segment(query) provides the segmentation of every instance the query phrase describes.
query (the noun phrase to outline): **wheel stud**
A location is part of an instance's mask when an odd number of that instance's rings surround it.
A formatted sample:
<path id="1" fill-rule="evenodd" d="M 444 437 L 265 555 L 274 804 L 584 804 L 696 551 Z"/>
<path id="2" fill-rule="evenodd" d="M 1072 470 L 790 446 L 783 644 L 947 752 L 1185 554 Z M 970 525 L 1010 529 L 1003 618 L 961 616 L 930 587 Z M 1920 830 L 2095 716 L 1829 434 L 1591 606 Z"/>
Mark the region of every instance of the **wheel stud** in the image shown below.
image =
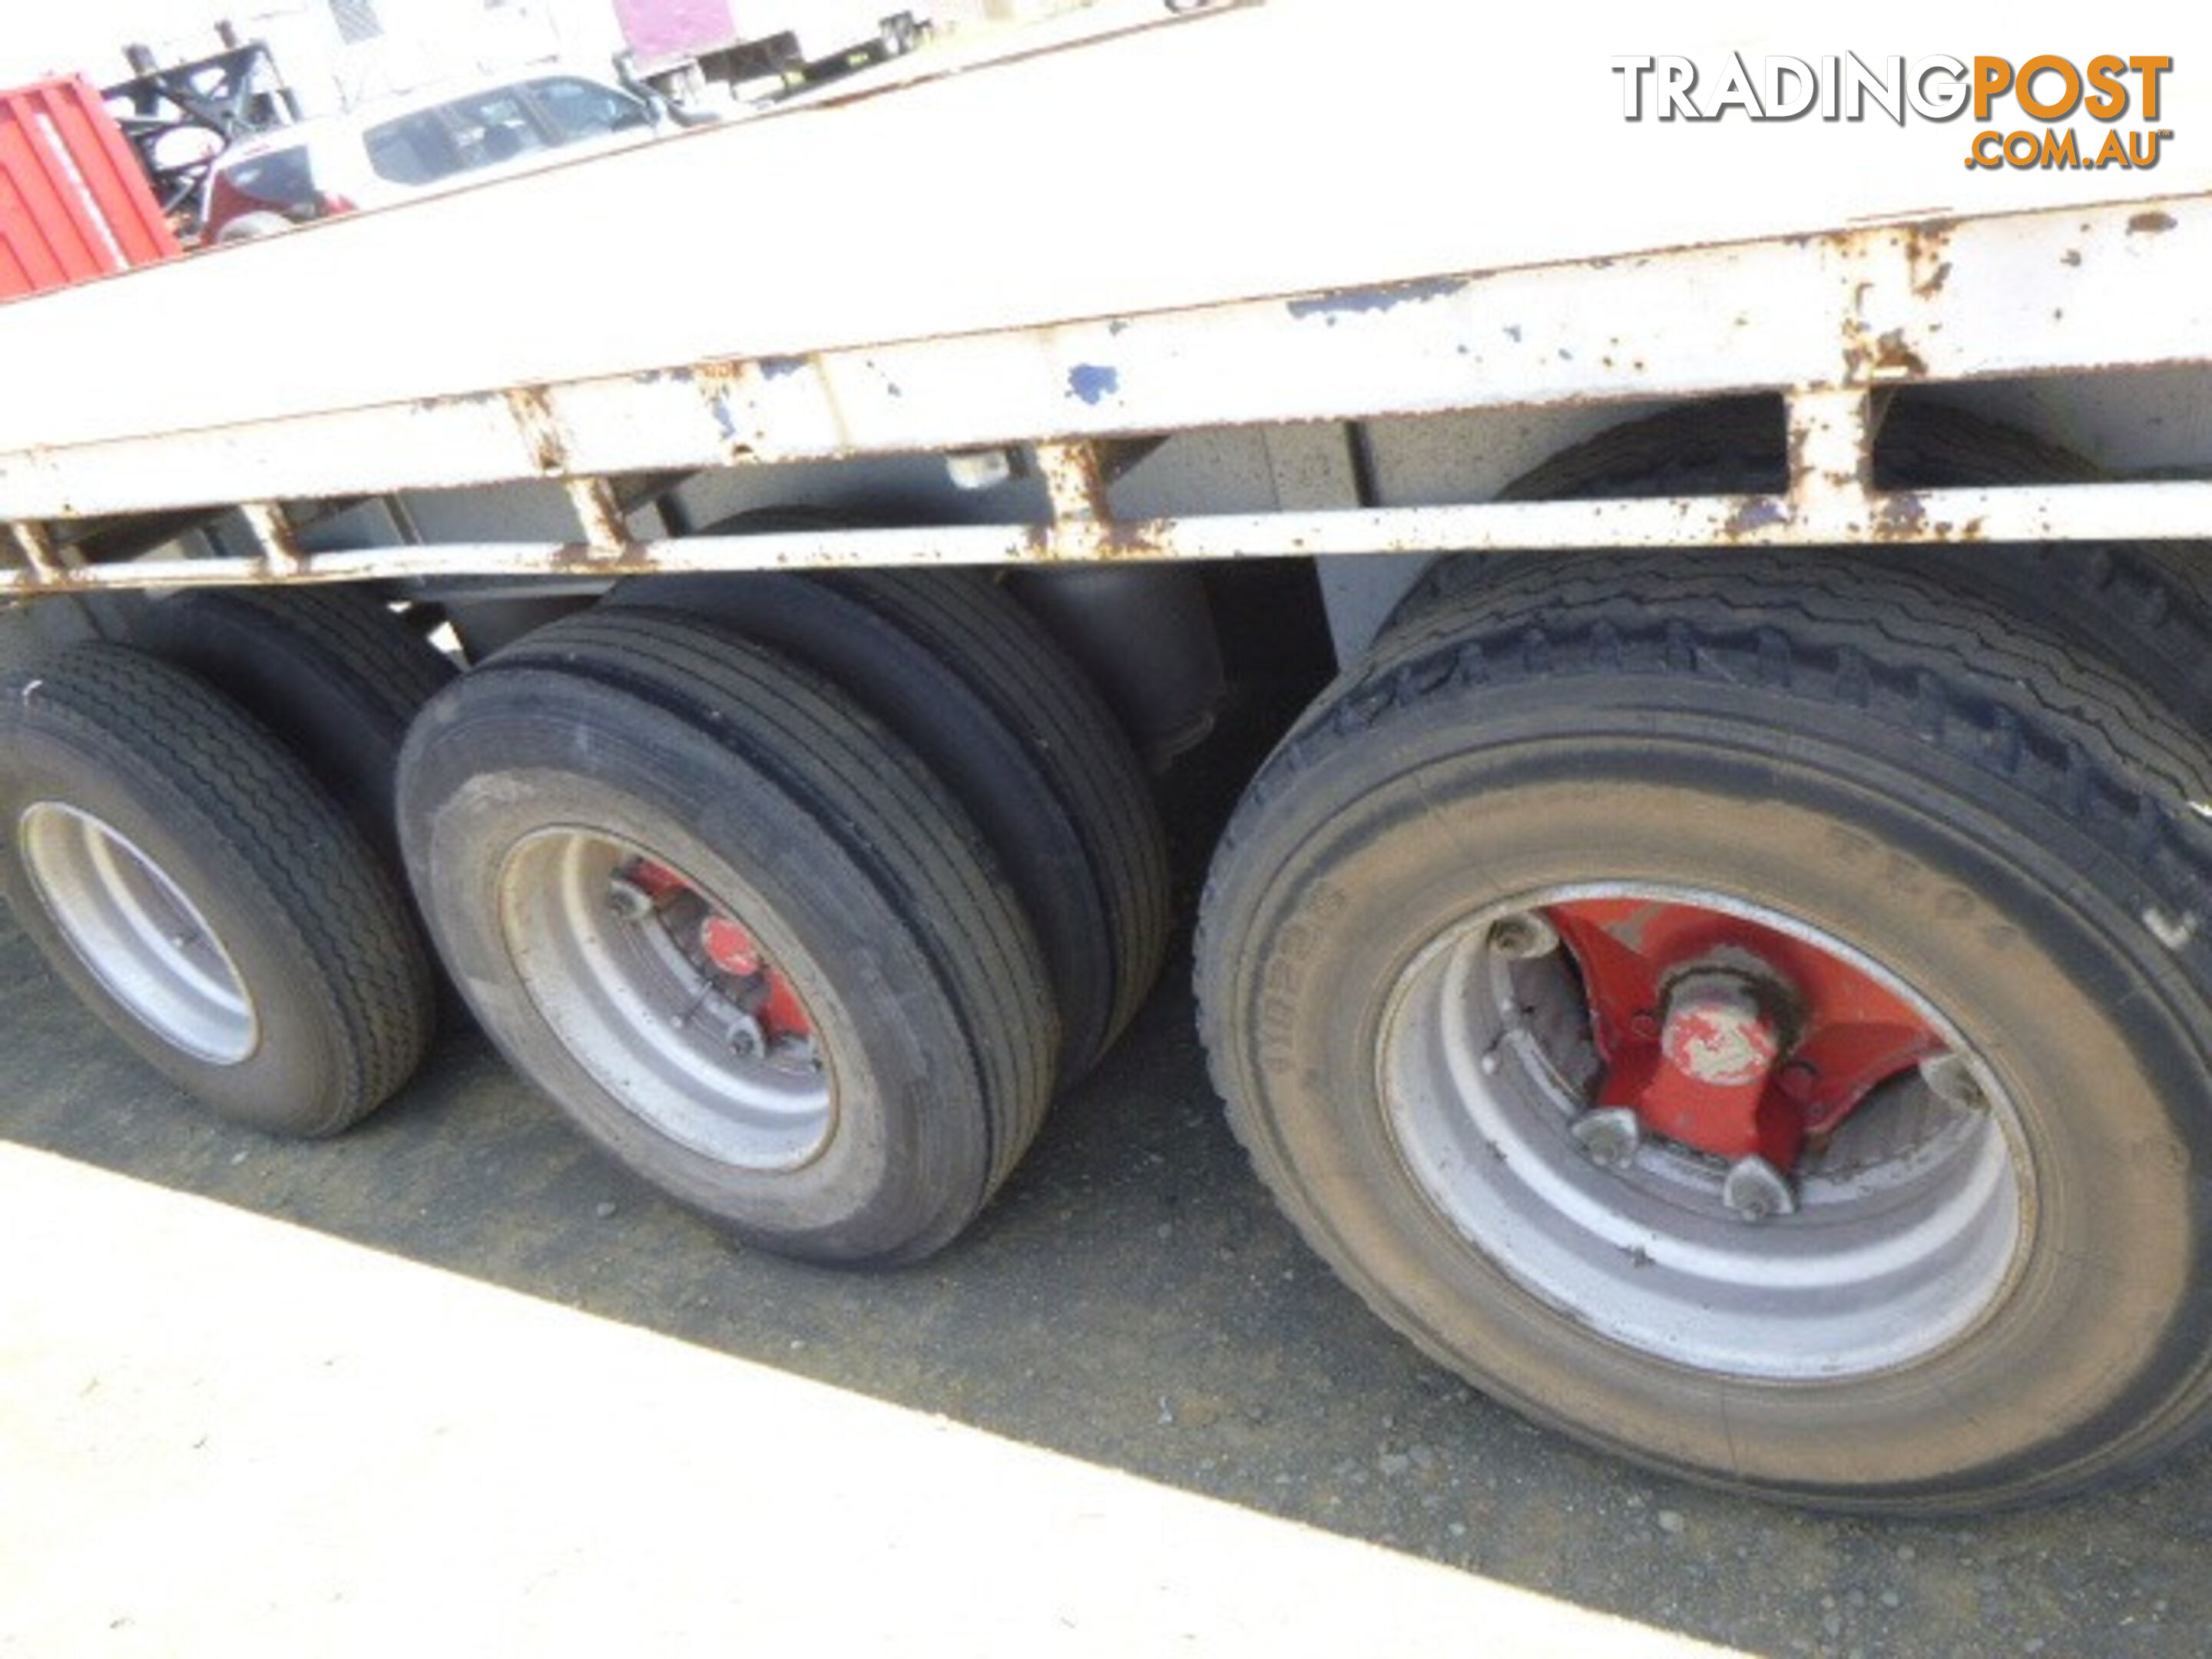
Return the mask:
<path id="1" fill-rule="evenodd" d="M 1504 915 L 1492 925 L 1486 942 L 1493 954 L 1512 960 L 1532 959 L 1547 955 L 1559 948 L 1559 934 L 1543 916 L 1532 910 Z"/>
<path id="2" fill-rule="evenodd" d="M 1922 1081 L 1939 1099 L 1955 1108 L 1970 1110 L 1984 1109 L 1988 1101 L 1966 1058 L 1955 1051 L 1948 1051 L 1923 1059 L 1918 1068 Z"/>
<path id="3" fill-rule="evenodd" d="M 1642 1125 L 1634 1110 L 1626 1108 L 1604 1108 L 1584 1112 L 1572 1121 L 1569 1131 L 1589 1160 L 1599 1167 L 1615 1171 L 1624 1171 L 1632 1165 L 1643 1139 Z"/>
<path id="4" fill-rule="evenodd" d="M 657 902 L 650 890 L 641 884 L 622 873 L 609 878 L 607 896 L 608 908 L 612 915 L 623 921 L 640 922 L 652 915 L 657 908 Z"/>
<path id="5" fill-rule="evenodd" d="M 816 1044 L 811 1037 L 779 1035 L 769 1042 L 767 1058 L 770 1062 L 788 1070 L 819 1073 L 822 1069 L 822 1061 Z"/>
<path id="6" fill-rule="evenodd" d="M 1723 1202 L 1729 1210 L 1745 1222 L 1758 1223 L 1772 1216 L 1793 1213 L 1797 1206 L 1796 1195 L 1786 1178 L 1764 1158 L 1754 1154 L 1740 1159 L 1731 1166 L 1723 1185 Z"/>

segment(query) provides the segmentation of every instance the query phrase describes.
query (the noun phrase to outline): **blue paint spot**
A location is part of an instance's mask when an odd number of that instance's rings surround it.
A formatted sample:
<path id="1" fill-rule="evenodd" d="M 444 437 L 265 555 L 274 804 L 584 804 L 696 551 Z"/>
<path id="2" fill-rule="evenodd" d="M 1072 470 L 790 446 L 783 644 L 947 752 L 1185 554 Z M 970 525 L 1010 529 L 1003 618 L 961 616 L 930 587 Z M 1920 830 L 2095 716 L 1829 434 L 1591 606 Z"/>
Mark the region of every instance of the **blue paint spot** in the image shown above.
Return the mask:
<path id="1" fill-rule="evenodd" d="M 1291 316 L 1300 320 L 1319 316 L 1332 323 L 1338 315 L 1385 313 L 1404 304 L 1422 303 L 1454 295 L 1468 285 L 1462 279 L 1440 279 L 1344 290 L 1287 302 Z"/>
<path id="2" fill-rule="evenodd" d="M 1788 521 L 1789 514 L 1783 504 L 1774 498 L 1761 496 L 1748 500 L 1732 514 L 1726 527 L 1729 533 L 1741 534 L 1764 527 L 1783 524 Z"/>
<path id="3" fill-rule="evenodd" d="M 1070 394 L 1094 407 L 1104 398 L 1118 394 L 1119 380 L 1117 369 L 1106 366 L 1082 364 L 1071 368 L 1067 377 Z"/>
<path id="4" fill-rule="evenodd" d="M 726 442 L 734 442 L 738 437 L 738 427 L 727 395 L 718 395 L 710 399 L 709 408 Z"/>
<path id="5" fill-rule="evenodd" d="M 758 360 L 761 371 L 765 379 L 772 380 L 785 378 L 802 372 L 807 367 L 807 359 L 800 356 L 768 356 Z"/>

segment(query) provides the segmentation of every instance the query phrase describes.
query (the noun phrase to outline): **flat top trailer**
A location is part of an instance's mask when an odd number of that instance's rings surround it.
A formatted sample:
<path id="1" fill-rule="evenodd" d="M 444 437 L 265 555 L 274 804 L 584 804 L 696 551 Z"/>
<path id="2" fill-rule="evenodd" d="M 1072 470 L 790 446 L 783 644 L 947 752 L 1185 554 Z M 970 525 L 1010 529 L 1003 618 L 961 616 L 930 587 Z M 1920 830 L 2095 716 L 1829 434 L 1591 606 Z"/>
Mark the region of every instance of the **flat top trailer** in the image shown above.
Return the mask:
<path id="1" fill-rule="evenodd" d="M 2203 533 L 2201 490 L 2114 489 L 2102 508 L 1975 499 L 1879 507 L 1820 484 L 1850 469 L 1852 396 L 1871 389 L 2202 362 L 2209 329 L 2200 229 L 2212 168 L 2177 138 L 2151 168 L 1966 168 L 1970 128 L 1917 118 L 1702 127 L 1620 118 L 1626 74 L 1576 46 L 1597 21 L 1525 21 L 1530 60 L 1580 64 L 1580 83 L 1499 69 L 1484 23 L 1449 8 L 1238 7 L 731 125 L 599 163 L 91 285 L 0 313 L 0 362 L 40 393 L 0 408 L 0 517 L 18 522 L 460 484 L 1147 434 L 1203 428 L 1784 390 L 1806 393 L 1800 425 L 1825 455 L 1788 511 L 1709 502 L 1681 529 L 1662 507 L 1625 514 L 1620 538 L 1819 540 L 1893 536 Z M 1528 521 L 1340 524 L 1310 550 L 1517 544 L 1546 532 Z M 1281 552 L 1283 529 L 1243 525 L 1193 544 L 1154 532 L 1150 551 Z M 937 558 L 980 562 L 1038 556 L 1025 534 L 940 545 Z M 2159 128 L 2188 131 L 2189 77 L 2155 76 Z M 610 226 L 608 203 L 628 224 L 684 223 L 684 237 L 663 248 Z M 220 376 L 173 350 L 179 319 L 224 359 Z M 1725 15 L 1701 20 L 1684 53 L 1752 33 Z M 1511 152 L 1521 135 L 1558 135 L 1541 167 Z M 295 317 L 308 349 L 270 337 Z M 1327 235 L 1315 234 L 1314 192 L 1327 192 Z M 1585 542 L 1580 508 L 1553 536 Z M 1143 181 L 1117 208 L 1110 180 Z"/>
<path id="2" fill-rule="evenodd" d="M 1135 6 L 645 149 L 0 307 L 0 599 L 80 596 L 96 640 L 36 660 L 0 688 L 0 878 L 51 958 L 125 1038 L 216 1105 L 264 1127 L 332 1133 L 404 1080 L 430 1018 L 429 954 L 507 1054 L 611 1153 L 746 1238 L 824 1260 L 907 1261 L 950 1240 L 1011 1169 L 1053 1092 L 1112 1042 L 1159 965 L 1169 914 L 1158 828 L 1129 734 L 1147 693 L 1207 684 L 1215 632 L 1252 627 L 1190 572 L 1243 557 L 1317 586 L 1342 672 L 1255 778 L 1214 862 L 1196 949 L 1207 1049 L 1239 1133 L 1307 1237 L 1387 1320 L 1495 1394 L 1603 1446 L 1694 1477 L 1831 1505 L 1925 1510 L 2045 1497 L 2155 1461 L 2212 1401 L 2212 163 L 2198 155 L 2194 16 L 2120 52 L 2057 8 L 2008 15 L 2002 40 L 1954 40 L 1900 6 L 1856 12 L 1849 42 L 1730 4 L 1668 20 L 1606 7 L 1495 24 L 1459 8 L 1260 3 L 1172 19 Z M 393 610 L 452 619 L 471 660 L 458 680 Z M 174 350 L 185 318 L 222 373 Z"/>

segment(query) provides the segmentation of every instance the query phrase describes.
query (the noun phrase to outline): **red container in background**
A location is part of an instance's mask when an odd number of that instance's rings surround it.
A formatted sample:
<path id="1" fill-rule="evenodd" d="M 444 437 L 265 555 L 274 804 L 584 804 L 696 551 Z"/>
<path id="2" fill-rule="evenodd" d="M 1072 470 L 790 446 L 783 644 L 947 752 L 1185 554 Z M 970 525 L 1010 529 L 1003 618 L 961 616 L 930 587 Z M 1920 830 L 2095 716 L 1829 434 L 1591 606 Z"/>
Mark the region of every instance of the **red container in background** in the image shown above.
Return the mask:
<path id="1" fill-rule="evenodd" d="M 173 256 L 181 251 L 125 138 L 96 91 L 80 77 L 71 77 L 0 93 L 0 301 L 69 284 Z"/>

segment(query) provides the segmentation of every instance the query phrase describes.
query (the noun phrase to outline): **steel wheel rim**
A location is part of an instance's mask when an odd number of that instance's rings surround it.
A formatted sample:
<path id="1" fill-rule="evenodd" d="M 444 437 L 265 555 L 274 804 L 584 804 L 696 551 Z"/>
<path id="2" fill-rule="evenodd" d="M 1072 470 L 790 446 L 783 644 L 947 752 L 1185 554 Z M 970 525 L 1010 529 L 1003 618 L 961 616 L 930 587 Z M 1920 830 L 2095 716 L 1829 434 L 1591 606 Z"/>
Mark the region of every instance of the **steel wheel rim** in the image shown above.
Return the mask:
<path id="1" fill-rule="evenodd" d="M 112 825 L 82 808 L 54 800 L 28 805 L 18 820 L 18 843 L 22 860 L 46 913 L 64 940 L 114 1001 L 172 1048 L 210 1064 L 227 1066 L 243 1063 L 260 1042 L 258 1009 L 234 958 L 204 915 L 159 865 Z"/>
<path id="2" fill-rule="evenodd" d="M 1915 1076 L 1886 1084 L 1801 1171 L 1799 1212 L 1748 1225 L 1720 1207 L 1718 1164 L 1685 1148 L 1647 1142 L 1626 1172 L 1599 1168 L 1567 1133 L 1596 1064 L 1580 991 L 1564 955 L 1512 961 L 1489 948 L 1489 929 L 1501 918 L 1583 899 L 1629 897 L 1700 906 L 1795 935 L 1835 955 L 1905 999 L 1963 1055 L 1972 1052 L 1949 1020 L 1908 983 L 1836 939 L 1782 914 L 1710 893 L 1652 886 L 1548 888 L 1486 909 L 1433 939 L 1398 978 L 1386 1003 L 1377 1063 L 1385 1115 L 1402 1161 L 1429 1203 L 1464 1243 L 1529 1295 L 1606 1340 L 1652 1358 L 1702 1372 L 1782 1382 L 1868 1376 L 1923 1360 L 1967 1334 L 1997 1307 L 2019 1272 L 2035 1196 L 2010 1100 L 1981 1060 L 1971 1061 L 1986 1104 L 1971 1109 L 1942 1101 Z"/>
<path id="3" fill-rule="evenodd" d="M 828 1058 L 806 1071 L 768 1060 L 742 1058 L 730 1048 L 730 1019 L 711 983 L 668 934 L 650 923 L 621 921 L 606 902 L 611 880 L 627 860 L 659 854 L 584 828 L 555 828 L 535 833 L 513 848 L 499 872 L 497 901 L 506 948 L 526 994 L 569 1054 L 630 1115 L 660 1134 L 718 1164 L 745 1170 L 781 1172 L 801 1167 L 822 1153 L 836 1127 L 836 1090 Z"/>

